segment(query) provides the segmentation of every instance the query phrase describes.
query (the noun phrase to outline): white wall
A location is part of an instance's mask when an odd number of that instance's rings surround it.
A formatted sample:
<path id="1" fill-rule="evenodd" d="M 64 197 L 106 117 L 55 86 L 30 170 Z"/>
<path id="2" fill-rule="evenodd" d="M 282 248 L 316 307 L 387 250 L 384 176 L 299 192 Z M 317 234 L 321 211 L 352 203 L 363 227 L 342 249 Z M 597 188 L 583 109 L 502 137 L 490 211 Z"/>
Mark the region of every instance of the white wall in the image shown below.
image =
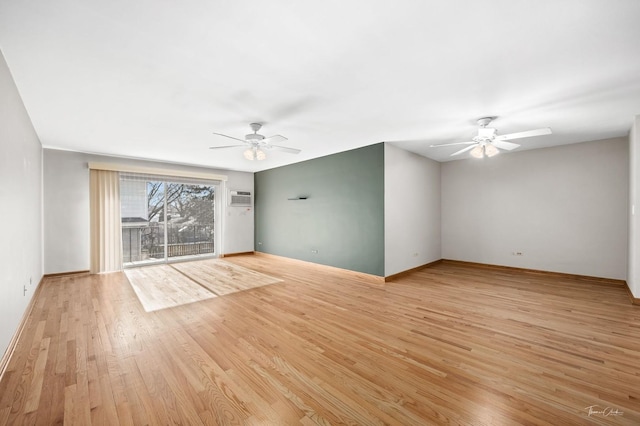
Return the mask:
<path id="1" fill-rule="evenodd" d="M 253 190 L 253 174 L 249 173 L 187 166 L 156 162 L 95 155 L 84 153 L 44 149 L 44 250 L 45 256 L 44 273 L 54 273 L 89 270 L 89 171 L 87 167 L 88 162 L 109 163 L 174 170 L 208 172 L 228 176 L 227 188 Z M 225 194 L 223 203 L 222 222 L 223 242 L 222 253 L 229 253 L 253 251 L 254 239 L 254 230 L 253 209 L 228 208 Z"/>
<path id="2" fill-rule="evenodd" d="M 0 222 L 2 229 L 0 252 L 0 356 L 5 353 L 9 343 L 43 274 L 42 259 L 42 148 L 13 80 L 4 58 L 0 52 Z M 23 286 L 27 286 L 27 293 L 23 293 Z"/>
<path id="3" fill-rule="evenodd" d="M 640 174 L 640 115 L 635 117 L 634 123 L 631 130 L 629 138 L 629 225 L 628 252 L 628 260 L 627 283 L 635 298 L 640 298 L 640 202 L 640 184 L 638 181 Z"/>
<path id="4" fill-rule="evenodd" d="M 440 192 L 440 164 L 434 161 L 385 143 L 384 181 L 385 185 L 384 196 L 385 277 L 441 259 Z"/>
<path id="5" fill-rule="evenodd" d="M 625 137 L 542 149 L 510 153 L 483 160 L 473 159 L 442 163 L 442 258 L 617 279 L 625 279 L 627 271 L 628 187 L 628 141 Z M 522 252 L 522 256 L 512 256 L 513 251 Z"/>

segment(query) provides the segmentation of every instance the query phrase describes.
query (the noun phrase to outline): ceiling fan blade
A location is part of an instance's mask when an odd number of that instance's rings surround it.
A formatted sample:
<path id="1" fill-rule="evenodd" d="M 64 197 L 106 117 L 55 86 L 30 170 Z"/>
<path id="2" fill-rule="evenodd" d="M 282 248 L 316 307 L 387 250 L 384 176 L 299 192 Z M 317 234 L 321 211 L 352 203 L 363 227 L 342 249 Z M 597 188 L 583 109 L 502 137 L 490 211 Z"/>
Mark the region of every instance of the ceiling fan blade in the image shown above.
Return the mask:
<path id="1" fill-rule="evenodd" d="M 219 133 L 213 132 L 214 135 L 216 135 L 224 137 L 235 140 L 245 143 L 247 143 L 247 141 L 246 140 L 237 138 L 223 134 Z"/>
<path id="2" fill-rule="evenodd" d="M 450 155 L 453 156 L 458 155 L 465 152 L 470 150 L 474 148 L 478 145 L 478 144 L 474 142 L 473 145 L 469 146 L 458 151 Z"/>
<path id="3" fill-rule="evenodd" d="M 274 145 L 269 144 L 268 146 L 270 149 L 274 149 L 274 150 L 286 152 L 294 154 L 297 154 L 301 152 L 301 150 L 299 149 L 292 148 Z"/>
<path id="4" fill-rule="evenodd" d="M 438 147 L 447 146 L 464 145 L 475 144 L 477 143 L 472 141 L 470 142 L 459 142 L 455 143 L 439 144 L 433 144 L 429 146 L 431 147 Z"/>
<path id="5" fill-rule="evenodd" d="M 491 142 L 494 146 L 501 149 L 510 150 L 520 147 L 520 145 L 515 143 L 503 141 L 495 140 Z"/>
<path id="6" fill-rule="evenodd" d="M 208 148 L 211 149 L 217 149 L 226 148 L 241 147 L 245 147 L 242 145 L 227 145 L 225 146 L 212 146 Z"/>
<path id="7" fill-rule="evenodd" d="M 523 138 L 530 137 L 534 136 L 547 135 L 552 133 L 550 128 L 542 128 L 540 129 L 532 130 L 521 132 L 508 134 L 495 137 L 495 140 L 507 140 Z"/>
<path id="8" fill-rule="evenodd" d="M 281 142 L 288 140 L 286 137 L 279 135 L 275 135 L 261 140 L 261 143 L 269 144 Z"/>

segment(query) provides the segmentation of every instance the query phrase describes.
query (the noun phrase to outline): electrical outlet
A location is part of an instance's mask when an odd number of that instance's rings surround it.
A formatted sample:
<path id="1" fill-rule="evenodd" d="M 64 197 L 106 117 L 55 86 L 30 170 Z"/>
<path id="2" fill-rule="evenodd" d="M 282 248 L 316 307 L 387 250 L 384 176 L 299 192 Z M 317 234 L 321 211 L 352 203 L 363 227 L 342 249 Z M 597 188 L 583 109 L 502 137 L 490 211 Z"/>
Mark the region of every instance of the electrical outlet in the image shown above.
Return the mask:
<path id="1" fill-rule="evenodd" d="M 519 251 L 514 251 L 513 250 L 512 255 L 517 256 L 523 256 L 523 253 Z"/>

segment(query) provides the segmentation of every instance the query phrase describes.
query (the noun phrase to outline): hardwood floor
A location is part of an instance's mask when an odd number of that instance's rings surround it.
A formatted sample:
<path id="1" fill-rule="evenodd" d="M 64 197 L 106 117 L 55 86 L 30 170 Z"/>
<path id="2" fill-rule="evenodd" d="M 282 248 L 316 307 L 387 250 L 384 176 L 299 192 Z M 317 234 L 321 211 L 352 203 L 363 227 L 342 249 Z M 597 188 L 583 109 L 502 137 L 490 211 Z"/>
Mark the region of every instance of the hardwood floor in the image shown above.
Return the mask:
<path id="1" fill-rule="evenodd" d="M 162 264 L 128 269 L 124 271 L 127 278 L 135 292 L 145 311 L 149 312 L 183 305 L 217 297 L 216 295 L 192 280 L 168 264 Z"/>
<path id="2" fill-rule="evenodd" d="M 0 386 L 0 424 L 259 424 L 263 425 L 304 424 L 414 425 L 437 424 L 509 425 L 514 424 L 640 424 L 640 307 L 630 305 L 624 286 L 606 281 L 487 269 L 444 262 L 386 284 L 320 266 L 256 255 L 228 258 L 224 260 L 282 280 L 282 282 L 155 312 L 145 312 L 123 273 L 47 278 Z"/>
<path id="3" fill-rule="evenodd" d="M 201 301 L 207 299 L 278 282 L 282 280 L 218 259 L 207 259 L 179 263 L 152 265 L 136 268 L 127 269 L 123 271 L 146 312 L 154 311 Z"/>

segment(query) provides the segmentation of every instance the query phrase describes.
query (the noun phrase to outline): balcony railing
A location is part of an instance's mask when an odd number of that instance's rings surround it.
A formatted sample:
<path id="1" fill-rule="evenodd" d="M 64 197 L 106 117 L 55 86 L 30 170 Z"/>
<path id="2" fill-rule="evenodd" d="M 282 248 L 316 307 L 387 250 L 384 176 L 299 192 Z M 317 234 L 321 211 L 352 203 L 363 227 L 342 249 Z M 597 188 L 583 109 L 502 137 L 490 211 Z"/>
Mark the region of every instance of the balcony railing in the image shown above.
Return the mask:
<path id="1" fill-rule="evenodd" d="M 154 259 L 164 259 L 164 224 L 152 221 L 151 225 L 135 227 L 122 227 L 123 253 L 123 263 L 141 262 Z M 168 257 L 195 255 L 214 253 L 214 225 L 194 225 L 168 224 L 167 235 L 168 239 L 167 252 Z"/>
<path id="2" fill-rule="evenodd" d="M 170 257 L 205 254 L 214 252 L 214 244 L 211 242 L 199 242 L 195 243 L 167 244 L 168 257 Z M 150 246 L 148 254 L 149 258 L 164 258 L 164 246 L 162 245 Z"/>

